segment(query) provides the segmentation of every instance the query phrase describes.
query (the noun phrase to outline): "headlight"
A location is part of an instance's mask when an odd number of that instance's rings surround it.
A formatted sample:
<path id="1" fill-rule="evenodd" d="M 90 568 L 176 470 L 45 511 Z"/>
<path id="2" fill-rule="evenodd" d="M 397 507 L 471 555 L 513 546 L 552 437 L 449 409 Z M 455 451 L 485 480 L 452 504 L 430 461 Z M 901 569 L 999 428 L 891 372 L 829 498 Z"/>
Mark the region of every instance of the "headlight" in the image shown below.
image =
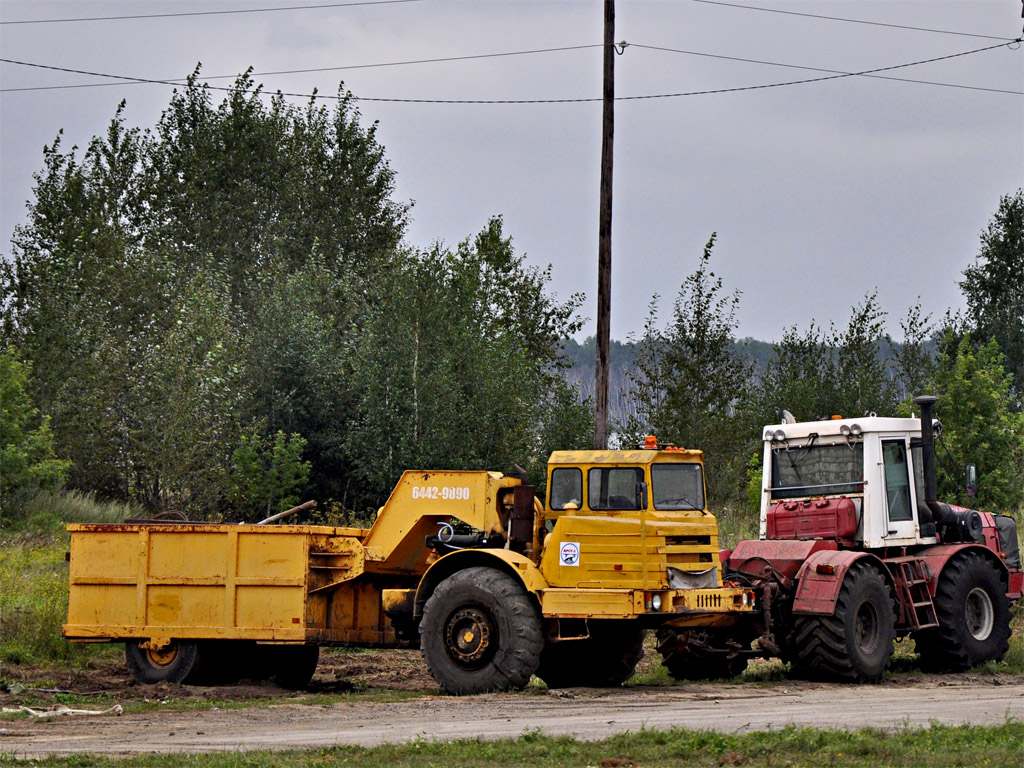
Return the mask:
<path id="1" fill-rule="evenodd" d="M 774 432 L 774 441 L 786 441 L 786 433 L 781 429 L 779 429 Z"/>
<path id="2" fill-rule="evenodd" d="M 851 425 L 850 430 L 851 435 L 855 437 L 862 435 L 862 429 L 860 425 L 855 423 L 855 424 Z"/>
<path id="3" fill-rule="evenodd" d="M 851 434 L 851 429 L 849 425 L 844 424 L 840 428 L 840 434 L 848 438 Z"/>
<path id="4" fill-rule="evenodd" d="M 660 595 L 656 594 L 652 596 L 650 603 L 653 611 L 660 611 L 662 606 L 662 599 Z"/>

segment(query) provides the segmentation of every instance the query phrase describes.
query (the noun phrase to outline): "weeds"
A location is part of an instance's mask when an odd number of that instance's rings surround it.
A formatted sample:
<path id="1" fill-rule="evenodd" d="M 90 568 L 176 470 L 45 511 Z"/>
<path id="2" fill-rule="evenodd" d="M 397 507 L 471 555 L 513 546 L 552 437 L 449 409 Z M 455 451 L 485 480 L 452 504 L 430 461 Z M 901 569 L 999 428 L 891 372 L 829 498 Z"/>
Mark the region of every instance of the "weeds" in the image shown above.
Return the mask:
<path id="1" fill-rule="evenodd" d="M 499 765 L 545 768 L 601 765 L 688 768 L 738 764 L 748 768 L 845 766 L 849 768 L 875 766 L 921 766 L 925 768 L 944 766 L 1017 766 L 1024 743 L 1024 730 L 1017 719 L 995 726 L 950 726 L 934 724 L 926 728 L 827 730 L 790 726 L 776 730 L 744 734 L 682 729 L 629 731 L 600 741 L 586 742 L 567 736 L 551 736 L 535 729 L 516 738 L 499 740 L 469 739 L 446 741 L 419 740 L 373 747 L 342 746 L 313 750 L 228 752 L 211 754 L 138 755 L 124 758 L 81 755 L 33 760 L 31 764 L 47 768 L 68 768 L 87 765 L 99 768 L 169 768 L 186 764 L 195 768 L 297 768 L 301 766 L 345 766 L 349 768 L 424 768 L 435 766 L 450 768 L 476 768 Z M 0 755 L 0 765 L 14 764 L 14 759 Z"/>
<path id="2" fill-rule="evenodd" d="M 138 512 L 128 505 L 97 502 L 92 496 L 76 492 L 42 491 L 34 494 L 14 498 L 4 511 L 0 533 L 0 678 L 4 674 L 3 666 L 21 664 L 44 665 L 55 663 L 75 665 L 96 656 L 95 647 L 70 645 L 61 637 L 61 627 L 66 617 L 68 597 L 68 565 L 65 558 L 70 538 L 64 527 L 67 522 L 117 522 Z"/>

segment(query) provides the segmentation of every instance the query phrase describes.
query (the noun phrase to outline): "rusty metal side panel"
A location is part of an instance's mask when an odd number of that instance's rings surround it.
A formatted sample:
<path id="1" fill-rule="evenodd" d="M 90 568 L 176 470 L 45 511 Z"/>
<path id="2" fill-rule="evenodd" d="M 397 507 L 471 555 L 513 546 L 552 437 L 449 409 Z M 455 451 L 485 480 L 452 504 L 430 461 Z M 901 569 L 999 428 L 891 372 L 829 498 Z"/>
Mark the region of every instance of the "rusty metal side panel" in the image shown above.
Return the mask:
<path id="1" fill-rule="evenodd" d="M 793 579 L 810 556 L 819 551 L 837 551 L 836 541 L 810 540 L 745 540 L 739 542 L 729 555 L 728 569 L 756 577 L 763 577 L 765 566 L 770 565 L 773 570 Z"/>

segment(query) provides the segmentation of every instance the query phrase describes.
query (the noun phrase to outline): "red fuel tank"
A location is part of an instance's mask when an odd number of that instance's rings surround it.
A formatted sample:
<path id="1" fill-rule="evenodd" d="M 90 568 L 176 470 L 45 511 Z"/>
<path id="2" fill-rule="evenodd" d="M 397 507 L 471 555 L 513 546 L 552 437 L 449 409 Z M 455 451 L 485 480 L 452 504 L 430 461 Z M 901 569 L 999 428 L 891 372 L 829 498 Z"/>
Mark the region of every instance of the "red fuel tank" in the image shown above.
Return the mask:
<path id="1" fill-rule="evenodd" d="M 778 502 L 770 508 L 767 514 L 767 528 L 766 535 L 768 539 L 828 539 L 852 541 L 858 529 L 857 509 L 854 501 L 844 496 L 836 498 L 824 498 L 795 501 L 791 500 Z"/>

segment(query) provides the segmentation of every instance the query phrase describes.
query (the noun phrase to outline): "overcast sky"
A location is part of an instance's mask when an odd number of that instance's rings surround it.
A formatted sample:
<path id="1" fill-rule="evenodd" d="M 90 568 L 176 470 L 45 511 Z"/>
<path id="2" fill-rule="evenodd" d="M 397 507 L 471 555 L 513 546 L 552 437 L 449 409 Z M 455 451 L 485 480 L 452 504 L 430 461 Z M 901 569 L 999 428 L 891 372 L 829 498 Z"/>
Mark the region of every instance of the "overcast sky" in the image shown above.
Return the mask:
<path id="1" fill-rule="evenodd" d="M 612 326 L 615 339 L 641 330 L 652 293 L 662 294 L 662 316 L 714 230 L 719 234 L 712 266 L 729 290 L 741 290 L 738 335 L 774 341 L 788 326 L 846 324 L 851 306 L 876 289 L 893 331 L 916 298 L 934 315 L 963 305 L 957 282 L 978 251 L 978 237 L 1004 195 L 1024 185 L 1024 50 L 1001 48 L 884 73 L 945 86 L 860 77 L 737 92 L 625 101 L 616 103 Z M 136 78 L 183 78 L 200 62 L 205 76 L 337 67 L 601 44 L 603 2 L 429 0 L 251 13 L 29 24 L 14 21 L 321 5 L 327 0 L 52 2 L 0 2 L 0 56 L 6 59 Z M 480 230 L 490 215 L 503 214 L 506 232 L 533 265 L 552 265 L 553 289 L 562 297 L 585 291 L 586 335 L 595 329 L 601 103 L 456 105 L 363 102 L 363 121 L 379 120 L 379 137 L 397 174 L 397 199 L 414 203 L 407 239 L 413 246 L 455 242 Z M 1020 0 L 795 2 L 736 0 L 738 4 L 791 12 L 784 14 L 689 0 L 619 2 L 615 38 L 631 44 L 616 60 L 616 95 L 629 97 L 757 86 L 823 76 L 821 72 L 693 55 L 697 53 L 856 73 L 970 51 L 1022 35 Z M 170 98 L 169 85 L 116 83 L 102 78 L 3 63 L 0 67 L 0 160 L 3 254 L 10 254 L 10 233 L 23 220 L 43 148 L 63 128 L 67 148 L 102 133 L 123 98 L 129 124 L 152 127 Z M 407 99 L 584 99 L 601 97 L 601 48 L 447 62 L 256 77 L 270 91 L 336 94 L 340 79 L 357 97 Z M 970 34 L 957 35 L 813 18 L 806 13 Z M 93 83 L 100 87 L 18 91 L 22 88 Z M 641 46 L 681 49 L 692 53 L 656 51 Z"/>

